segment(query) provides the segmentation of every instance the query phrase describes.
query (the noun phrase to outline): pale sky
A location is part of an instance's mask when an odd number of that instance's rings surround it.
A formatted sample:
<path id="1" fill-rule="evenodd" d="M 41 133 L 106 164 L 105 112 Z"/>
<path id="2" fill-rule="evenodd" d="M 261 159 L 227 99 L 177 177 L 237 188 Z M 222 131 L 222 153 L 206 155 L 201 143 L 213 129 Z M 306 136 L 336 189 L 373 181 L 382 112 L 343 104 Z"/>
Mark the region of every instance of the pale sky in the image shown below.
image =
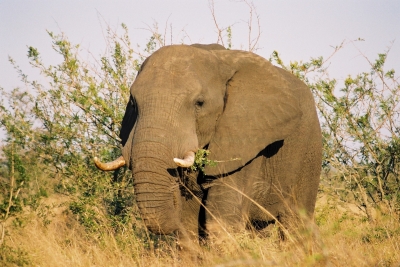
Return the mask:
<path id="1" fill-rule="evenodd" d="M 105 23 L 117 29 L 122 22 L 128 26 L 132 43 L 144 45 L 150 33 L 143 29 L 157 21 L 162 32 L 166 23 L 172 24 L 172 37 L 174 43 L 180 43 L 183 36 L 182 29 L 191 37 L 184 39 L 185 43 L 198 42 L 207 43 L 216 42 L 216 30 L 213 23 L 208 0 L 154 0 L 130 1 L 70 0 L 66 1 L 52 0 L 44 1 L 0 0 L 0 86 L 8 90 L 19 85 L 17 74 L 8 62 L 8 56 L 12 56 L 24 70 L 34 78 L 36 73 L 30 71 L 27 58 L 27 46 L 34 46 L 39 50 L 45 62 L 55 64 L 60 60 L 52 50 L 51 42 L 45 30 L 57 33 L 64 32 L 70 40 L 97 55 L 102 53 L 106 46 L 103 35 Z M 393 68 L 400 73 L 400 1 L 368 0 L 303 1 L 297 0 L 253 0 L 260 19 L 262 32 L 257 53 L 268 59 L 273 50 L 277 50 L 288 64 L 290 60 L 307 60 L 311 57 L 328 56 L 332 50 L 332 46 L 339 45 L 344 39 L 349 41 L 362 38 L 364 42 L 349 43 L 345 49 L 335 57 L 331 69 L 332 76 L 339 78 L 369 70 L 361 52 L 373 60 L 392 45 L 387 64 L 387 68 Z M 218 22 L 223 27 L 233 24 L 232 31 L 234 48 L 247 47 L 247 21 L 249 17 L 249 10 L 245 3 L 239 1 L 215 0 L 215 11 Z"/>

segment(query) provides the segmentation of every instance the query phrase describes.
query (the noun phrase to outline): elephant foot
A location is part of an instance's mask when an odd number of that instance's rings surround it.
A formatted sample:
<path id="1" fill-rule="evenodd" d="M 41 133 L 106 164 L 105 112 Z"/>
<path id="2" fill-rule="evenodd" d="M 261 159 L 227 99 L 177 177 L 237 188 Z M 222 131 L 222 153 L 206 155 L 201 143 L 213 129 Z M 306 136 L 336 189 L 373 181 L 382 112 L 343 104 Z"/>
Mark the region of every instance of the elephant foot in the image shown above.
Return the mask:
<path id="1" fill-rule="evenodd" d="M 204 242 L 206 247 L 210 248 L 214 252 L 219 255 L 235 253 L 235 251 L 240 250 L 240 246 L 238 242 L 242 236 L 248 234 L 245 230 L 244 223 L 235 222 L 228 223 L 223 221 L 220 219 L 211 223 L 206 224 L 207 232 L 207 236 Z"/>
<path id="2" fill-rule="evenodd" d="M 200 255 L 201 251 L 200 244 L 199 246 L 198 240 L 194 240 L 188 233 L 186 230 L 182 229 L 183 230 L 178 230 L 176 233 L 177 239 L 176 246 L 177 244 L 177 249 L 181 252 L 180 254 L 184 257 L 189 257 L 193 260 L 197 258 Z"/>

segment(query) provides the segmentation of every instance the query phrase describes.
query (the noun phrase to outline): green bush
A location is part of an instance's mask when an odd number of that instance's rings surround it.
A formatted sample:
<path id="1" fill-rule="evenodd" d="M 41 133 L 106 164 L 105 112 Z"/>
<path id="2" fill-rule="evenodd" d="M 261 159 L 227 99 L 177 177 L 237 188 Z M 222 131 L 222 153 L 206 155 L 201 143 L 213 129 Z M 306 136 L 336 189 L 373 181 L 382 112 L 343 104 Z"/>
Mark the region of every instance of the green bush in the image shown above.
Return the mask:
<path id="1" fill-rule="evenodd" d="M 118 133 L 129 95 L 129 88 L 133 81 L 142 61 L 159 47 L 155 42 L 157 35 L 153 34 L 144 52 L 138 52 L 132 49 L 127 28 L 122 24 L 123 32 L 120 36 L 108 29 L 109 52 L 93 64 L 81 59 L 79 46 L 71 44 L 64 35 L 49 34 L 55 53 L 63 57 L 58 65 L 47 65 L 42 61 L 39 51 L 32 47 L 28 47 L 28 58 L 32 67 L 39 70 L 42 77 L 40 81 L 31 81 L 10 57 L 10 61 L 17 71 L 27 90 L 15 89 L 9 93 L 0 87 L 0 127 L 5 130 L 7 138 L 2 150 L 4 154 L 1 177 L 0 217 L 3 227 L 8 219 L 22 210 L 24 206 L 36 206 L 40 197 L 46 197 L 50 191 L 70 195 L 72 200 L 70 208 L 73 213 L 78 215 L 79 221 L 91 232 L 99 231 L 101 227 L 117 225 L 111 221 L 117 216 L 121 222 L 126 222 L 133 204 L 131 176 L 126 168 L 107 174 L 96 169 L 92 161 L 95 155 L 106 161 L 113 159 L 120 154 Z M 38 181 L 38 177 L 43 175 L 47 178 Z M 106 216 L 100 216 L 104 209 Z"/>
<path id="2" fill-rule="evenodd" d="M 400 87 L 398 77 L 395 77 L 395 69 L 385 70 L 385 64 L 389 51 L 378 55 L 377 59 L 371 63 L 366 57 L 371 69 L 353 76 L 349 75 L 342 84 L 328 76 L 328 68 L 331 56 L 325 61 L 323 57 L 311 58 L 309 62 L 291 62 L 289 66 L 284 65 L 277 51 L 272 54 L 271 60 L 282 67 L 291 72 L 304 81 L 312 91 L 314 95 L 321 123 L 323 138 L 323 168 L 325 172 L 330 174 L 322 181 L 347 201 L 353 199 L 365 210 L 368 218 L 372 220 L 371 207 L 383 205 L 394 211 L 399 211 L 400 207 L 400 122 L 399 118 L 400 114 Z M 335 48 L 334 54 L 338 52 L 344 45 Z"/>

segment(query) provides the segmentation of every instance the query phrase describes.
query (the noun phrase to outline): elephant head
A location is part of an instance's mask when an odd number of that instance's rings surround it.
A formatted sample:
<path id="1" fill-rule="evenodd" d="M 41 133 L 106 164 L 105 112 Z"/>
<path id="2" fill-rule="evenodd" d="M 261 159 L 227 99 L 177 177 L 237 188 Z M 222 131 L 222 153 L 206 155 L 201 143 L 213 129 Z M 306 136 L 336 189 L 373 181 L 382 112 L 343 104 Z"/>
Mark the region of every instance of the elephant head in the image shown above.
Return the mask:
<path id="1" fill-rule="evenodd" d="M 167 234 L 182 228 L 180 194 L 177 179 L 171 170 L 192 165 L 195 153 L 198 149 L 206 147 L 211 151 L 210 158 L 221 162 L 215 167 L 206 166 L 207 175 L 217 177 L 236 171 L 251 161 L 269 144 L 282 140 L 295 130 L 302 116 L 299 100 L 294 96 L 288 82 L 277 68 L 265 59 L 250 52 L 227 50 L 218 45 L 207 46 L 201 45 L 171 45 L 160 49 L 147 58 L 131 88 L 131 94 L 123 120 L 120 135 L 122 142 L 122 157 L 113 163 L 96 163 L 103 169 L 114 169 L 126 163 L 132 171 L 136 198 L 139 209 L 148 228 L 153 232 Z"/>

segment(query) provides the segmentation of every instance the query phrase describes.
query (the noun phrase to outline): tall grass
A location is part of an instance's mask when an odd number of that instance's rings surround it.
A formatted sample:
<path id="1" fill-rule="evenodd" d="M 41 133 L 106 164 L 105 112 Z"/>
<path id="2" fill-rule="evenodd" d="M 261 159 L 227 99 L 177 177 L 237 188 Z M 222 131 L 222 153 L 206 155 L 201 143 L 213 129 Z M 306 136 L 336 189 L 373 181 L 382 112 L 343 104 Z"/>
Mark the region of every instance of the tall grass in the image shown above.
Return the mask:
<path id="1" fill-rule="evenodd" d="M 196 255 L 187 255 L 177 249 L 173 242 L 159 239 L 156 245 L 152 247 L 147 244 L 149 241 L 145 235 L 139 238 L 130 232 L 132 228 L 120 233 L 105 232 L 100 240 L 88 234 L 86 230 L 68 209 L 70 198 L 56 194 L 43 201 L 37 211 L 26 211 L 17 217 L 23 225 L 14 223 L 8 226 L 7 249 L 1 250 L 2 266 L 398 266 L 400 262 L 400 217 L 395 214 L 387 214 L 376 209 L 375 224 L 369 223 L 365 216 L 355 213 L 345 202 L 321 192 L 318 199 L 315 217 L 318 227 L 312 223 L 304 221 L 305 226 L 301 232 L 293 233 L 296 242 L 280 241 L 278 228 L 272 227 L 263 237 L 251 232 L 231 234 L 227 242 L 202 246 Z M 141 224 L 132 218 L 131 224 Z"/>

